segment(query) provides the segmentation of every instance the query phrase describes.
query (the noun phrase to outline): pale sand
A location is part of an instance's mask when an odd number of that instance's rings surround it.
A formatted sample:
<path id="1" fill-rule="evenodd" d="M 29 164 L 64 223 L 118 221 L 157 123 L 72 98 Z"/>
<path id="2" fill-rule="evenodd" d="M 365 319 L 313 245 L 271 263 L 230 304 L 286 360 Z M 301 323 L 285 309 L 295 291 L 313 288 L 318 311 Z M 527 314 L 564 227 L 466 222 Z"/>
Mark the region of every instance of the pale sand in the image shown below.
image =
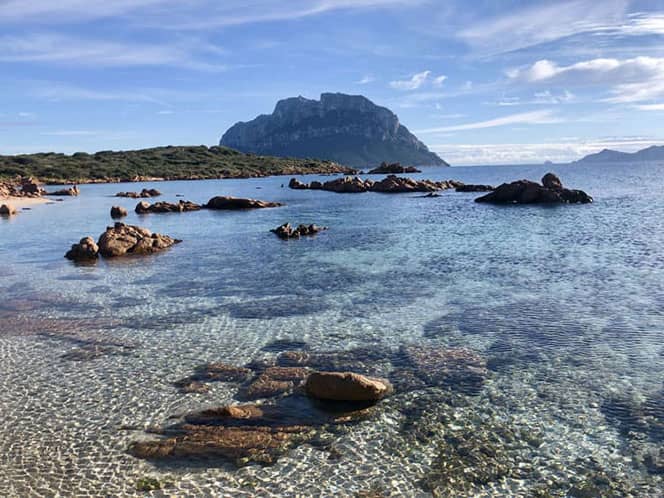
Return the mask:
<path id="1" fill-rule="evenodd" d="M 24 207 L 31 207 L 36 205 L 43 204 L 49 202 L 53 202 L 48 199 L 41 197 L 31 198 L 33 197 L 0 197 L 0 205 L 7 204 L 12 206 L 17 209 L 20 209 Z"/>

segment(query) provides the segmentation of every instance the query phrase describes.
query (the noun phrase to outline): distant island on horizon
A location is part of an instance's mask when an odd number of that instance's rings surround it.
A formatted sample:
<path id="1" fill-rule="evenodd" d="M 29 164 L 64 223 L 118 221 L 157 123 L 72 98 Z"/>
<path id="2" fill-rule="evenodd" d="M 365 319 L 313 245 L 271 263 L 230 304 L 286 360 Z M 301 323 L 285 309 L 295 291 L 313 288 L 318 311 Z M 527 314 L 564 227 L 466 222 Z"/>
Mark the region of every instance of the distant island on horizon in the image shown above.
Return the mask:
<path id="1" fill-rule="evenodd" d="M 244 152 L 283 157 L 316 157 L 359 168 L 375 167 L 385 161 L 415 166 L 449 166 L 449 164 L 433 152 L 404 126 L 399 121 L 397 115 L 387 108 L 378 106 L 364 96 L 338 93 L 322 93 L 319 100 L 307 99 L 301 96 L 278 101 L 272 114 L 259 116 L 248 122 L 238 122 L 223 134 L 219 144 Z"/>
<path id="2" fill-rule="evenodd" d="M 631 153 L 624 152 L 606 149 L 596 153 L 587 155 L 580 159 L 571 163 L 574 164 L 597 163 L 620 163 L 639 162 L 664 161 L 664 146 L 653 145 L 644 149 Z"/>

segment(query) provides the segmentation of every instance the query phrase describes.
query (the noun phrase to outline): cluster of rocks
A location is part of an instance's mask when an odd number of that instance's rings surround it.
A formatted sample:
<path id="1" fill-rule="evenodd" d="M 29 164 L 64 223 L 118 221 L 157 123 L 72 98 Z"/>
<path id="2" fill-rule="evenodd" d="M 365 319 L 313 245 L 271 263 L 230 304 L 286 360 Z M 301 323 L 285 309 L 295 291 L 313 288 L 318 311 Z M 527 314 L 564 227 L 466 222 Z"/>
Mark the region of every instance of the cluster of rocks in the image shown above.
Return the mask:
<path id="1" fill-rule="evenodd" d="M 547 173 L 542 179 L 542 184 L 527 180 L 521 180 L 509 183 L 504 183 L 488 194 L 474 200 L 480 203 L 505 204 L 532 204 L 579 203 L 593 203 L 592 197 L 580 190 L 567 189 L 563 187 L 562 183 L 558 177 L 552 173 Z"/>
<path id="2" fill-rule="evenodd" d="M 393 163 L 389 164 L 383 161 L 379 166 L 367 172 L 367 174 L 393 174 L 416 173 L 421 173 L 421 171 L 413 166 L 404 167 L 399 163 Z"/>
<path id="3" fill-rule="evenodd" d="M 137 204 L 135 211 L 138 214 L 160 213 L 183 212 L 197 211 L 201 209 L 201 206 L 193 202 L 180 200 L 178 203 L 161 202 L 157 202 L 153 204 L 143 201 Z"/>
<path id="4" fill-rule="evenodd" d="M 40 197 L 47 192 L 45 191 L 37 181 L 32 178 L 19 178 L 16 183 L 4 182 L 0 182 L 0 197 Z"/>
<path id="5" fill-rule="evenodd" d="M 339 193 L 359 193 L 368 192 L 393 193 L 422 192 L 433 192 L 453 188 L 461 184 L 455 181 L 442 181 L 438 182 L 429 180 L 416 180 L 409 178 L 399 177 L 394 175 L 390 175 L 380 181 L 376 182 L 368 179 L 364 180 L 358 177 L 345 177 L 332 180 L 322 183 L 317 181 L 313 181 L 309 184 L 302 183 L 296 178 L 291 179 L 288 186 L 292 189 L 304 190 L 304 189 L 329 191 Z"/>
<path id="6" fill-rule="evenodd" d="M 314 224 L 307 225 L 301 224 L 294 228 L 288 223 L 286 223 L 270 231 L 274 233 L 280 238 L 286 240 L 293 238 L 299 238 L 303 236 L 309 236 L 314 235 L 322 231 L 327 230 L 327 227 L 322 226 L 318 226 Z"/>
<path id="7" fill-rule="evenodd" d="M 156 189 L 147 189 L 143 188 L 140 192 L 120 192 L 116 194 L 116 197 L 133 198 L 149 198 L 161 196 L 161 192 Z"/>
<path id="8" fill-rule="evenodd" d="M 92 237 L 85 237 L 78 243 L 73 245 L 65 255 L 67 259 L 80 262 L 96 260 L 100 255 L 107 258 L 131 255 L 145 255 L 162 251 L 181 241 L 162 234 L 154 233 L 147 229 L 122 223 L 116 222 L 114 226 L 108 227 L 96 243 Z"/>
<path id="9" fill-rule="evenodd" d="M 205 393 L 212 382 L 232 383 L 238 386 L 235 398 L 246 404 L 228 405 L 185 414 L 181 421 L 173 425 L 152 430 L 160 439 L 138 441 L 129 446 L 129 452 L 140 459 L 171 459 L 199 457 L 225 458 L 241 466 L 251 462 L 272 463 L 287 450 L 303 443 L 330 438 L 334 426 L 345 425 L 373 417 L 377 412 L 376 403 L 392 394 L 425 389 L 431 386 L 448 388 L 454 390 L 472 383 L 477 391 L 488 375 L 483 358 L 468 350 L 406 345 L 396 351 L 380 347 L 341 351 L 315 352 L 307 350 L 306 345 L 293 343 L 302 349 L 282 351 L 276 355 L 257 359 L 244 366 L 236 366 L 223 363 L 212 363 L 198 367 L 193 374 L 174 383 L 183 393 Z M 371 372 L 378 370 L 385 371 L 391 369 L 390 381 Z"/>

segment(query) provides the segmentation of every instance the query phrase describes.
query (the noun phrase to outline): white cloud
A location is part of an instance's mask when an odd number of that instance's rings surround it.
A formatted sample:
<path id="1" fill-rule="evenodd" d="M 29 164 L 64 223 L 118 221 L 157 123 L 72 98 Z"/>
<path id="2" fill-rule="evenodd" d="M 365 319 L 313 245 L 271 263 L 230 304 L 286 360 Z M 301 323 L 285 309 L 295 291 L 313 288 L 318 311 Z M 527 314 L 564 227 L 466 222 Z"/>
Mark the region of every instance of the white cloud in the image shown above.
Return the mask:
<path id="1" fill-rule="evenodd" d="M 428 134 L 442 133 L 456 131 L 462 131 L 491 128 L 509 125 L 522 124 L 548 124 L 561 122 L 560 118 L 557 118 L 551 110 L 544 110 L 540 111 L 536 111 L 513 114 L 494 119 L 458 125 L 448 126 L 419 130 L 415 133 Z"/>
<path id="2" fill-rule="evenodd" d="M 429 85 L 436 88 L 440 88 L 448 77 L 444 75 L 433 76 L 431 70 L 426 70 L 424 71 L 413 75 L 409 78 L 404 80 L 397 80 L 389 82 L 389 86 L 394 89 L 411 91 L 416 90 Z"/>
<path id="3" fill-rule="evenodd" d="M 639 110 L 646 111 L 664 111 L 664 103 L 660 103 L 656 104 L 651 104 L 635 105 L 634 107 Z"/>
<path id="4" fill-rule="evenodd" d="M 168 106 L 166 102 L 149 94 L 138 91 L 121 91 L 99 90 L 74 86 L 57 82 L 39 82 L 38 84 L 26 85 L 26 92 L 35 97 L 56 102 L 59 101 L 80 100 L 103 101 L 144 102 Z"/>
<path id="5" fill-rule="evenodd" d="M 364 75 L 360 80 L 356 81 L 356 84 L 361 85 L 365 85 L 373 82 L 375 79 L 373 76 L 369 75 Z"/>
<path id="6" fill-rule="evenodd" d="M 418 89 L 423 86 L 431 74 L 431 71 L 427 70 L 420 73 L 414 74 L 411 78 L 404 80 L 397 80 L 389 82 L 389 86 L 395 89 L 404 90 L 414 90 Z"/>
<path id="7" fill-rule="evenodd" d="M 541 60 L 528 67 L 508 71 L 508 76 L 514 80 L 520 80 L 530 83 L 559 83 L 571 86 L 609 86 L 611 96 L 604 100 L 608 103 L 625 103 L 645 101 L 664 97 L 664 58 L 641 56 L 627 59 L 601 58 L 583 61 L 566 66 L 561 66 L 549 60 Z"/>
<path id="8" fill-rule="evenodd" d="M 443 75 L 437 77 L 435 77 L 432 82 L 433 87 L 441 88 L 445 80 L 447 80 L 447 76 Z"/>
<path id="9" fill-rule="evenodd" d="M 559 142 L 543 143 L 462 144 L 438 144 L 430 145 L 431 149 L 453 165 L 523 164 L 541 164 L 546 160 L 557 162 L 569 162 L 577 160 L 584 156 L 607 148 L 630 152 L 642 149 L 654 144 L 664 144 L 664 140 L 650 137 L 615 137 L 591 139 L 585 139 L 573 137 L 563 138 Z"/>

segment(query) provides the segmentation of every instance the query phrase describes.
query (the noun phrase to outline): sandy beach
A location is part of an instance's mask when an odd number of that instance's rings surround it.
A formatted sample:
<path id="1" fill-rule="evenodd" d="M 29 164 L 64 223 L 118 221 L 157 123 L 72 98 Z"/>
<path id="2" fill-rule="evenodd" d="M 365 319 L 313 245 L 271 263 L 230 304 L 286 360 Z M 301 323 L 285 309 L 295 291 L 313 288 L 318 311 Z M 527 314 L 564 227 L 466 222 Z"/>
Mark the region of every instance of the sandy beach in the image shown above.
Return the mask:
<path id="1" fill-rule="evenodd" d="M 0 197 L 0 204 L 7 204 L 12 206 L 18 210 L 27 207 L 32 207 L 36 205 L 44 204 L 53 201 L 49 199 L 42 197 Z"/>

